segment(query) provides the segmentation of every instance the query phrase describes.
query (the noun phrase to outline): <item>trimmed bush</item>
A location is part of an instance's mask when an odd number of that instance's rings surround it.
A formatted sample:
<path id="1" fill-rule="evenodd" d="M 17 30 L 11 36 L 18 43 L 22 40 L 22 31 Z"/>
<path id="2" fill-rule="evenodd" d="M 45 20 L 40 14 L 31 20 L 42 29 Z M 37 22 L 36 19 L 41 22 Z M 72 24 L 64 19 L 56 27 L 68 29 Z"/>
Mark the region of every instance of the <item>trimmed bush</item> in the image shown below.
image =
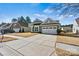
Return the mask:
<path id="1" fill-rule="evenodd" d="M 57 29 L 57 34 L 59 34 L 63 31 L 61 29 Z"/>
<path id="2" fill-rule="evenodd" d="M 18 31 L 21 32 L 21 29 Z"/>
<path id="3" fill-rule="evenodd" d="M 24 28 L 23 27 L 22 32 L 24 32 Z"/>

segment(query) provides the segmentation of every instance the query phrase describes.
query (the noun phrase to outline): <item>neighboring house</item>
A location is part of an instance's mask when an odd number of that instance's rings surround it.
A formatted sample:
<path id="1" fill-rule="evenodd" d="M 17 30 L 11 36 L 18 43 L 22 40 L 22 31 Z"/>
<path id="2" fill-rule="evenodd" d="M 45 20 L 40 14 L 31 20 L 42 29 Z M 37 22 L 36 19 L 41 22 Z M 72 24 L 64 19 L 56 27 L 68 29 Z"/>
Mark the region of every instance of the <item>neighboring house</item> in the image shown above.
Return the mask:
<path id="1" fill-rule="evenodd" d="M 68 32 L 72 32 L 73 28 L 73 24 L 68 24 L 70 25 L 62 25 L 61 28 L 63 31 Z"/>
<path id="2" fill-rule="evenodd" d="M 1 28 L 1 26 L 7 24 L 5 23 L 1 23 L 0 26 Z"/>
<path id="3" fill-rule="evenodd" d="M 11 24 L 9 23 L 7 23 L 0 26 L 0 32 L 2 32 L 6 33 L 11 32 L 8 26 Z"/>
<path id="4" fill-rule="evenodd" d="M 78 18 L 74 20 L 73 27 L 73 33 L 79 34 L 79 18 Z"/>
<path id="5" fill-rule="evenodd" d="M 48 18 L 43 22 L 39 20 L 40 21 L 34 21 L 32 24 L 31 28 L 31 32 L 39 32 L 49 34 L 57 34 L 57 29 L 60 28 L 60 24 L 58 20 L 53 20 L 50 18 Z"/>
<path id="6" fill-rule="evenodd" d="M 0 27 L 0 29 L 1 29 L 7 32 L 12 31 L 13 33 L 13 31 L 16 32 L 20 32 L 25 31 L 23 32 L 28 31 L 30 31 L 30 28 L 23 26 L 19 23 L 18 22 L 14 22 L 12 23 L 8 23 Z M 8 31 L 8 30 L 9 30 L 10 31 Z"/>

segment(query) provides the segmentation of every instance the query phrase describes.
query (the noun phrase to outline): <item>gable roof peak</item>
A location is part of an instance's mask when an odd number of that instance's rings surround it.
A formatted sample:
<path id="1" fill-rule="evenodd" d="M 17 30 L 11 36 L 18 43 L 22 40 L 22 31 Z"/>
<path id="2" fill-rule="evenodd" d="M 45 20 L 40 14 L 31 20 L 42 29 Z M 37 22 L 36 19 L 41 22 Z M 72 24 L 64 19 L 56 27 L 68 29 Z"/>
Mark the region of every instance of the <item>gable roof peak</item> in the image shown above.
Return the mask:
<path id="1" fill-rule="evenodd" d="M 47 18 L 44 22 L 45 23 L 59 23 L 59 21 L 57 20 L 52 20 L 51 18 Z"/>
<path id="2" fill-rule="evenodd" d="M 36 18 L 33 22 L 42 22 L 40 19 Z"/>
<path id="3" fill-rule="evenodd" d="M 79 18 L 77 18 L 76 21 L 79 26 Z"/>

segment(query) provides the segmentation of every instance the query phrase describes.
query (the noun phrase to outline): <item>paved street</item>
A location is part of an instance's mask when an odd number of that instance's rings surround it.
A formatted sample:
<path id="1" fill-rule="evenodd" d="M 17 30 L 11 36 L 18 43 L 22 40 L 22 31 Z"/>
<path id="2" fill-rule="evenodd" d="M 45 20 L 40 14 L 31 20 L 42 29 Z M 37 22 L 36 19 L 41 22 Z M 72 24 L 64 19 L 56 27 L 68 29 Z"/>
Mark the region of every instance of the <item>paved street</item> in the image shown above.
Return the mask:
<path id="1" fill-rule="evenodd" d="M 35 35 L 27 38 L 22 37 L 24 38 L 20 37 L 17 37 L 18 40 L 11 41 L 0 44 L 1 48 L 0 46 L 0 55 L 9 56 L 49 56 L 56 55 L 55 50 L 55 42 L 57 38 L 57 36 L 53 35 L 37 34 L 39 35 Z M 8 34 L 7 36 L 9 36 Z M 11 37 L 11 36 L 10 35 L 10 37 Z M 13 37 L 14 37 L 14 36 L 13 35 Z"/>

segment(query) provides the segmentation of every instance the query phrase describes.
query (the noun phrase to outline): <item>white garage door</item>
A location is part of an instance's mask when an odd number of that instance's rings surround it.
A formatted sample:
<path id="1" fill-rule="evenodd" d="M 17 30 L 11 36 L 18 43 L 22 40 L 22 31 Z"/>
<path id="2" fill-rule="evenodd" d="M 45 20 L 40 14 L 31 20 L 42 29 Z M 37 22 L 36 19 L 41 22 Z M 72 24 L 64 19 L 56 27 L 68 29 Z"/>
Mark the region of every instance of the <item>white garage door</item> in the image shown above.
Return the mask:
<path id="1" fill-rule="evenodd" d="M 57 29 L 49 28 L 42 28 L 42 33 L 51 34 L 57 34 Z"/>
<path id="2" fill-rule="evenodd" d="M 18 31 L 21 29 L 17 28 L 12 29 L 16 32 L 20 32 Z"/>

